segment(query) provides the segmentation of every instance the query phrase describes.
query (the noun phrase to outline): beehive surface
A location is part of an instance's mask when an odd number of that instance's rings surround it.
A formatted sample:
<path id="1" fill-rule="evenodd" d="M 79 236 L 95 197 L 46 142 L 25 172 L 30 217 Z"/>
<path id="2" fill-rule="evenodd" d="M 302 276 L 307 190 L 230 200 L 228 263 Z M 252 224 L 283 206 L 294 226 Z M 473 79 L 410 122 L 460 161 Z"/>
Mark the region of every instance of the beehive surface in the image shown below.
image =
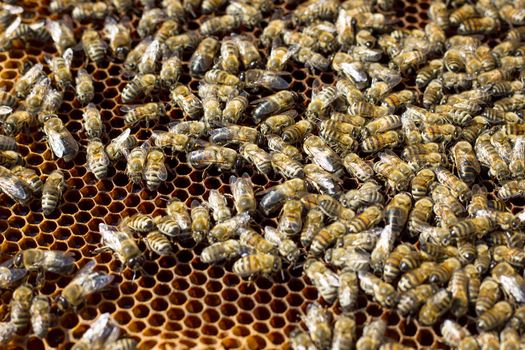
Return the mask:
<path id="1" fill-rule="evenodd" d="M 41 130 L 30 135 L 22 134 L 17 137 L 21 152 L 30 167 L 38 170 L 42 178 L 58 168 L 64 171 L 68 186 L 58 210 L 44 218 L 37 200 L 28 208 L 13 204 L 5 195 L 0 195 L 6 205 L 0 207 L 0 248 L 2 255 L 11 256 L 24 249 L 42 247 L 71 252 L 77 260 L 78 268 L 94 257 L 101 267 L 115 275 L 114 286 L 106 291 L 89 296 L 84 307 L 77 312 L 70 311 L 59 317 L 44 341 L 32 336 L 19 336 L 9 345 L 8 349 L 68 349 L 84 332 L 99 314 L 109 312 L 125 333 L 139 340 L 139 349 L 225 348 L 254 349 L 287 347 L 287 335 L 298 325 L 307 305 L 318 298 L 317 291 L 302 275 L 302 267 L 291 268 L 270 280 L 262 276 L 247 282 L 232 273 L 232 263 L 211 266 L 200 262 L 199 255 L 203 247 L 190 241 L 177 242 L 174 256 L 149 259 L 145 266 L 146 275 L 135 278 L 133 272 L 128 269 L 121 271 L 121 264 L 109 252 L 94 256 L 93 251 L 99 244 L 98 223 L 116 225 L 122 217 L 138 212 L 155 215 L 164 214 L 166 197 L 177 197 L 189 204 L 195 199 L 206 199 L 211 188 L 229 193 L 228 176 L 212 168 L 205 173 L 191 169 L 182 153 L 167 161 L 171 170 L 167 181 L 155 193 L 131 184 L 125 174 L 125 160 L 117 161 L 110 169 L 108 178 L 98 181 L 86 168 L 86 155 L 83 149 L 72 163 L 54 159 Z M 77 55 L 72 64 L 74 74 L 82 64 L 94 78 L 96 94 L 93 102 L 100 108 L 107 132 L 103 139 L 105 143 L 120 134 L 125 126 L 119 96 L 127 80 L 120 63 L 105 61 L 97 65 L 83 62 L 83 55 Z M 380 317 L 388 321 L 387 336 L 408 346 L 446 348 L 440 341 L 438 329 L 420 326 L 416 320 L 407 321 L 395 313 L 382 308 L 362 294 L 355 315 L 360 331 L 365 321 Z M 17 42 L 12 50 L 0 53 L 0 83 L 10 91 L 26 63 L 45 62 L 45 57 L 56 53 L 54 46 L 32 42 L 26 45 Z M 325 72 L 315 75 L 303 67 L 291 66 L 291 89 L 299 93 L 304 105 L 308 103 L 315 79 L 327 85 L 334 83 L 334 73 Z M 396 15 L 400 26 L 408 29 L 423 28 L 428 21 L 426 12 L 429 7 L 428 1 L 404 0 L 398 2 Z M 82 112 L 71 90 L 65 96 L 59 114 L 69 131 L 80 138 L 82 131 Z M 48 11 L 48 0 L 23 2 L 25 22 L 32 23 L 48 18 L 58 19 Z M 180 109 L 172 106 L 164 117 L 151 129 L 137 127 L 132 130 L 139 141 L 147 141 L 153 128 L 166 129 L 168 123 L 183 118 Z M 56 298 L 71 278 L 48 274 L 41 293 Z M 245 168 L 256 187 L 267 188 L 281 182 L 280 177 L 257 174 L 250 168 Z M 180 81 L 196 92 L 200 81 L 185 72 Z M 277 0 L 277 6 L 283 9 L 285 15 L 295 8 L 297 4 L 287 4 Z M 186 29 L 197 29 L 205 16 L 187 22 Z M 356 183 L 347 177 L 344 182 L 345 191 L 355 187 Z M 81 28 L 92 24 L 75 23 L 76 35 L 80 36 Z M 9 303 L 10 291 L 3 294 L 3 304 Z M 249 32 L 257 37 L 262 30 L 257 28 Z M 134 15 L 130 21 L 135 27 L 139 18 Z M 168 95 L 161 95 L 160 100 L 168 102 Z M 465 319 L 459 322 L 473 324 Z"/>

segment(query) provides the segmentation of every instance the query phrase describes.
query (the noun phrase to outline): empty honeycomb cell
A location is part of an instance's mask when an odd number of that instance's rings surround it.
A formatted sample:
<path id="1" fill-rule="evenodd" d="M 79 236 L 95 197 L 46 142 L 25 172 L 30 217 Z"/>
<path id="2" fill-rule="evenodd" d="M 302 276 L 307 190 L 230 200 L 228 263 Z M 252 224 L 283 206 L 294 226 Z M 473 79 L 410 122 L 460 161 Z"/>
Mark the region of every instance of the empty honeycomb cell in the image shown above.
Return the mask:
<path id="1" fill-rule="evenodd" d="M 186 327 L 194 329 L 199 328 L 202 324 L 202 323 L 201 319 L 197 316 L 188 316 L 184 319 L 184 323 Z"/>
<path id="2" fill-rule="evenodd" d="M 416 335 L 416 339 L 419 344 L 423 346 L 431 346 L 434 341 L 434 336 L 432 332 L 428 329 L 422 328 L 420 328 L 417 333 Z"/>
<path id="3" fill-rule="evenodd" d="M 136 333 L 140 333 L 146 326 L 144 322 L 140 321 L 132 321 L 128 326 L 130 331 Z"/>
<path id="4" fill-rule="evenodd" d="M 133 315 L 137 318 L 146 318 L 149 314 L 149 309 L 147 306 L 143 305 L 136 305 L 132 310 Z"/>
<path id="5" fill-rule="evenodd" d="M 237 306 L 231 303 L 225 303 L 221 305 L 220 308 L 221 313 L 225 316 L 233 316 L 237 314 L 238 311 Z"/>

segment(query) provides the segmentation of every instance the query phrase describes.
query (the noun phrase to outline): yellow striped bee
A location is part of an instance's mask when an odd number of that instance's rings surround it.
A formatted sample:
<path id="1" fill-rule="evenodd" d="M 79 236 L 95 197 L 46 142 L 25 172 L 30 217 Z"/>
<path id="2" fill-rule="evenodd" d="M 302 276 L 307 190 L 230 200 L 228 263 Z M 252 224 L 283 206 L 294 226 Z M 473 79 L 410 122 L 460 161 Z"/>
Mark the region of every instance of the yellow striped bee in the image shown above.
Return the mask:
<path id="1" fill-rule="evenodd" d="M 110 163 L 109 158 L 100 139 L 93 138 L 95 139 L 90 140 L 88 144 L 86 149 L 87 157 L 86 161 L 87 163 L 87 167 L 95 176 L 99 181 L 107 176 L 108 167 Z"/>

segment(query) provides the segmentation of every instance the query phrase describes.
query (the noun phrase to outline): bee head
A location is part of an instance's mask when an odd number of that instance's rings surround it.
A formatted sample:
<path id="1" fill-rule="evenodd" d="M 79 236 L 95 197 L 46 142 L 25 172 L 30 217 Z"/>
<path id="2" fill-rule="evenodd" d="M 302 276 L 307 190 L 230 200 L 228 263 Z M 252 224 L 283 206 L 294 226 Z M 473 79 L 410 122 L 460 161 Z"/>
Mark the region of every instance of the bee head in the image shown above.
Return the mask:
<path id="1" fill-rule="evenodd" d="M 60 311 L 64 311 L 68 309 L 70 306 L 70 304 L 64 296 L 59 296 L 57 300 L 57 304 Z"/>

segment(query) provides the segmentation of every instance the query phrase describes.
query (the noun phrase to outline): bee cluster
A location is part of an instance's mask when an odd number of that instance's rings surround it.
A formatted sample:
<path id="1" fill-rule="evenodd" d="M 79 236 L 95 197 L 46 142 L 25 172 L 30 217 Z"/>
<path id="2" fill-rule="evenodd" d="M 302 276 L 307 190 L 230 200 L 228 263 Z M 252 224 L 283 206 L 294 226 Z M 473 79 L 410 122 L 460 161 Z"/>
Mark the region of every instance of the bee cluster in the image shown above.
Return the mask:
<path id="1" fill-rule="evenodd" d="M 58 53 L 28 67 L 10 91 L 0 91 L 0 113 L 3 133 L 0 137 L 0 190 L 23 207 L 40 195 L 43 215 L 54 213 L 67 187 L 62 170 L 51 171 L 44 184 L 36 171 L 24 165 L 24 157 L 16 151 L 19 138 L 40 126 L 55 157 L 66 163 L 75 160 L 85 142 L 86 166 L 98 181 L 109 177 L 109 166 L 125 158 L 125 172 L 134 187 L 143 183 L 147 191 L 157 191 L 168 179 L 175 157 L 182 156 L 196 170 L 215 168 L 230 175 L 230 194 L 210 189 L 206 200 L 187 203 L 174 198 L 167 203 L 165 216 L 140 214 L 122 218 L 118 227 L 100 223 L 101 247 L 93 253 L 111 251 L 124 266 L 141 273 L 145 262 L 142 240 L 150 256 L 171 256 L 176 242 L 190 239 L 205 246 L 199 256 L 203 263 L 233 262 L 232 271 L 241 277 L 267 276 L 300 266 L 326 305 L 335 305 L 336 316 L 316 302 L 308 307 L 304 321 L 307 331 L 297 330 L 289 334 L 293 349 L 392 349 L 408 347 L 385 337 L 385 321 L 376 320 L 361 329 L 352 315 L 361 294 L 404 317 L 416 317 L 421 326 L 439 325 L 445 344 L 462 349 L 482 349 L 487 343 L 510 348 L 520 343 L 525 327 L 525 236 L 522 231 L 525 214 L 509 211 L 511 200 L 525 198 L 525 4 L 502 0 L 431 2 L 428 13 L 430 21 L 423 29 L 398 29 L 393 16 L 394 0 L 301 1 L 286 17 L 268 0 L 140 0 L 138 25 L 130 26 L 136 4 L 130 0 L 87 2 L 52 0 L 48 10 L 61 16 L 31 24 L 22 21 L 23 7 L 2 3 L 0 11 L 0 46 L 4 51 L 26 42 L 52 42 Z M 95 84 L 87 65 L 100 65 L 109 59 L 120 63 L 126 80 L 119 97 L 125 130 L 105 144 L 107 123 L 95 101 Z M 8 287 L 20 282 L 26 270 L 70 274 L 75 259 L 61 251 L 25 249 L 4 267 Z M 85 264 L 60 294 L 57 303 L 60 309 L 79 308 L 86 296 L 106 288 L 113 280 L 113 275 L 95 270 L 95 261 Z M 14 291 L 10 320 L 0 327 L 2 342 L 10 341 L 13 332 L 27 328 L 33 304 L 49 310 L 49 301 L 35 296 L 31 288 L 24 283 Z M 121 345 L 107 314 L 102 314 L 80 340 L 89 343 L 99 338 L 101 349 L 136 348 L 136 341 L 124 338 Z M 304 65 L 311 73 L 332 72 L 338 76 L 331 85 L 313 80 L 311 99 L 290 89 L 290 68 Z M 78 139 L 66 128 L 60 108 L 69 89 L 83 111 L 84 139 Z M 258 190 L 245 170 L 278 179 L 279 184 Z M 475 317 L 475 333 L 456 322 L 465 316 Z M 204 21 L 193 31 L 187 20 L 203 13 Z M 197 88 L 181 82 L 187 74 L 201 79 Z M 82 55 L 87 62 L 73 74 L 72 61 Z M 144 129 L 149 137 L 140 144 L 135 132 Z M 177 112 L 185 120 L 163 123 Z M 348 189 L 346 178 L 356 179 L 358 186 Z M 278 216 L 274 225 L 255 224 Z M 257 37 L 242 32 L 261 27 Z M 46 336 L 44 331 L 31 321 L 34 332 Z"/>

